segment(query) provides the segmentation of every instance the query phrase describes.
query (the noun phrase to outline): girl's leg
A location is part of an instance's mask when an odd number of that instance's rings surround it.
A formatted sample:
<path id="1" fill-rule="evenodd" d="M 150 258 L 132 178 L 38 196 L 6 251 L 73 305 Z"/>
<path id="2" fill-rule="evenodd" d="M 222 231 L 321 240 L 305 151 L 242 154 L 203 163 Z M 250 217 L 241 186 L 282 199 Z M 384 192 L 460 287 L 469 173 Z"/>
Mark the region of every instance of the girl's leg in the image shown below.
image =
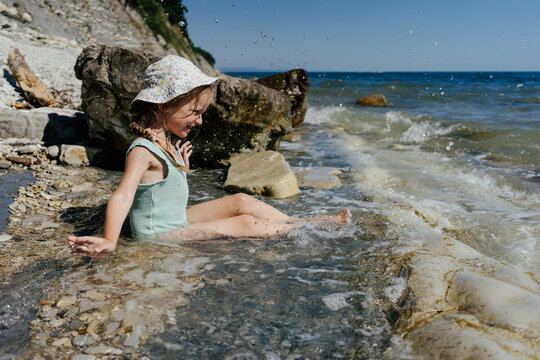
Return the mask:
<path id="1" fill-rule="evenodd" d="M 291 230 L 298 225 L 282 223 L 278 223 L 265 221 L 251 215 L 244 214 L 232 217 L 213 220 L 204 222 L 192 223 L 184 229 L 189 234 L 199 234 L 204 238 L 207 234 L 217 235 L 235 237 L 264 237 Z M 191 238 L 197 238 L 197 236 Z"/>
<path id="2" fill-rule="evenodd" d="M 209 222 L 215 220 L 236 217 L 240 215 L 249 215 L 269 223 L 279 223 L 292 220 L 285 214 L 271 206 L 248 195 L 241 193 L 232 195 L 195 205 L 187 209 L 187 221 L 192 224 L 203 222 Z"/>

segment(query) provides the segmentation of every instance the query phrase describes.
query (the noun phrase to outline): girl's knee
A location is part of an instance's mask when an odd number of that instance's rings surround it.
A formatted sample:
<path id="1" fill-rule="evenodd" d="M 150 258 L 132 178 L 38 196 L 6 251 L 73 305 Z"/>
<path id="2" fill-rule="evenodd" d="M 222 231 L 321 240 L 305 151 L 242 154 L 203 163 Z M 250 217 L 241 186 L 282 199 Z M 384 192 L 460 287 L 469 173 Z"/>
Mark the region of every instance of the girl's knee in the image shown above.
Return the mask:
<path id="1" fill-rule="evenodd" d="M 248 209 L 249 211 L 249 207 L 253 205 L 254 204 L 256 200 L 252 197 L 244 193 L 238 193 L 231 196 L 234 208 L 240 211 Z"/>

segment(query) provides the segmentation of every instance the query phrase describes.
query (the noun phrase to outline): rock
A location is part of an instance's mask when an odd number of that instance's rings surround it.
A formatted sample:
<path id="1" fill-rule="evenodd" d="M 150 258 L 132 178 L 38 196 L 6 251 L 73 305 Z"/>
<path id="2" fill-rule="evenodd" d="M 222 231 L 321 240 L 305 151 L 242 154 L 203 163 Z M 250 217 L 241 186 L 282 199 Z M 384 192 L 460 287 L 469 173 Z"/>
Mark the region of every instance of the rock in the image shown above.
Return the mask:
<path id="1" fill-rule="evenodd" d="M 49 145 L 54 144 L 58 145 L 63 143 L 80 144 L 84 144 L 88 142 L 88 128 L 84 114 L 76 110 L 42 107 L 30 110 L 21 110 L 3 109 L 0 113 L 0 138 L 8 138 L 10 137 L 36 139 L 41 140 Z"/>
<path id="2" fill-rule="evenodd" d="M 81 106 L 87 117 L 90 137 L 95 143 L 108 150 L 114 162 L 122 163 L 125 152 L 134 138 L 129 128 L 130 118 L 129 113 L 131 102 L 142 87 L 142 77 L 147 66 L 160 59 L 160 55 L 114 47 L 96 45 L 85 48 L 78 58 L 75 67 L 75 72 L 78 79 L 82 80 L 81 97 L 82 101 Z"/>
<path id="3" fill-rule="evenodd" d="M 528 358 L 538 353 L 538 338 L 540 334 L 540 290 L 537 276 L 507 265 L 485 256 L 468 246 L 456 240 L 446 238 L 442 239 L 425 239 L 421 250 L 410 254 L 405 260 L 401 273 L 406 277 L 407 287 L 397 305 L 401 313 L 396 328 L 398 332 L 406 335 L 415 351 L 426 358 L 472 358 L 477 359 L 508 358 Z"/>
<path id="4" fill-rule="evenodd" d="M 4 15 L 5 16 L 13 18 L 16 18 L 20 15 L 15 7 L 8 7 L 6 6 L 2 3 L 0 3 L 0 14 Z"/>
<path id="5" fill-rule="evenodd" d="M 44 83 L 40 79 L 36 77 L 27 64 L 23 56 L 17 48 L 11 48 L 8 54 L 8 66 L 13 76 L 16 80 L 28 102 L 35 106 L 58 107 L 53 95 L 47 89 Z"/>
<path id="6" fill-rule="evenodd" d="M 293 128 L 303 122 L 308 106 L 306 96 L 309 86 L 308 72 L 303 69 L 295 69 L 290 71 L 265 77 L 256 81 L 263 85 L 282 92 L 288 96 L 291 103 L 291 108 L 292 122 Z"/>
<path id="7" fill-rule="evenodd" d="M 4 242 L 8 241 L 12 239 L 12 236 L 5 234 L 0 234 L 0 242 Z"/>
<path id="8" fill-rule="evenodd" d="M 88 165 L 89 163 L 85 147 L 78 145 L 62 145 L 60 149 L 60 155 L 59 159 L 63 164 L 77 166 Z"/>
<path id="9" fill-rule="evenodd" d="M 13 163 L 22 164 L 20 165 L 28 166 L 32 164 L 32 159 L 27 157 L 14 156 L 10 156 L 6 158 L 7 160 L 12 162 Z"/>
<path id="10" fill-rule="evenodd" d="M 56 159 L 59 155 L 60 150 L 58 146 L 56 145 L 52 145 L 47 148 L 47 155 L 52 159 Z"/>
<path id="11" fill-rule="evenodd" d="M 51 345 L 55 347 L 72 347 L 71 342 L 69 338 L 62 338 L 55 340 Z"/>
<path id="12" fill-rule="evenodd" d="M 341 186 L 341 182 L 336 175 L 342 173 L 337 169 L 330 168 L 324 167 L 313 167 L 307 169 L 296 171 L 295 173 L 298 183 L 300 187 L 309 187 L 319 189 L 330 189 Z"/>
<path id="13" fill-rule="evenodd" d="M 280 153 L 272 151 L 266 151 L 264 152 L 234 155 L 230 160 L 231 166 L 228 172 L 227 179 L 223 186 L 224 190 L 245 192 L 251 194 L 280 198 L 288 197 L 297 194 L 299 191 L 296 178 L 290 167 L 283 156 Z M 255 171 L 252 169 L 260 169 Z"/>
<path id="14" fill-rule="evenodd" d="M 83 313 L 89 311 L 89 310 L 98 309 L 102 307 L 106 304 L 104 301 L 92 301 L 87 299 L 83 299 L 80 303 L 79 308 L 79 313 Z"/>
<path id="15" fill-rule="evenodd" d="M 64 296 L 56 303 L 57 308 L 62 309 L 70 306 L 76 303 L 77 299 L 76 296 L 70 295 L 72 296 Z"/>
<path id="16" fill-rule="evenodd" d="M 23 22 L 29 23 L 32 22 L 33 18 L 32 17 L 29 13 L 25 12 L 21 15 L 21 20 L 22 18 Z"/>
<path id="17" fill-rule="evenodd" d="M 94 355 L 82 354 L 77 354 L 72 357 L 71 360 L 96 360 L 96 357 Z"/>
<path id="18" fill-rule="evenodd" d="M 0 160 L 0 169 L 9 169 L 12 164 L 10 161 L 6 160 Z"/>
<path id="19" fill-rule="evenodd" d="M 17 149 L 15 150 L 20 154 L 32 154 L 36 153 L 39 149 L 40 148 L 36 145 L 30 144 L 32 145 L 27 145 Z"/>
<path id="20" fill-rule="evenodd" d="M 56 182 L 52 185 L 56 190 L 65 190 L 69 189 L 69 185 L 66 181 L 62 180 L 60 180 Z"/>
<path id="21" fill-rule="evenodd" d="M 84 347 L 89 345 L 93 345 L 97 341 L 91 337 L 87 335 L 76 335 L 72 340 L 72 344 L 75 346 L 80 347 Z"/>
<path id="22" fill-rule="evenodd" d="M 253 81 L 222 75 L 219 81 L 215 103 L 204 113 L 204 126 L 193 129 L 190 139 L 196 150 L 191 159 L 192 164 L 203 166 L 221 166 L 220 161 L 228 158 L 234 153 L 244 149 L 262 150 L 274 148 L 280 137 L 292 130 L 291 103 L 287 95 Z M 122 165 L 126 151 L 134 137 L 129 129 L 130 117 L 129 111 L 131 102 L 141 88 L 144 71 L 150 63 L 157 61 L 160 57 L 154 54 L 121 48 L 95 45 L 85 48 L 78 58 L 75 68 L 77 78 L 82 80 L 82 107 L 88 119 L 90 138 L 106 151 L 101 157 L 111 164 Z"/>
<path id="23" fill-rule="evenodd" d="M 380 94 L 374 94 L 370 95 L 367 95 L 360 98 L 357 101 L 358 104 L 365 106 L 385 107 L 389 105 L 388 104 L 387 100 L 384 95 Z"/>
<path id="24" fill-rule="evenodd" d="M 116 355 L 120 355 L 124 352 L 120 349 L 103 345 L 99 345 L 97 346 L 88 348 L 84 350 L 84 353 L 89 354 L 93 354 Z"/>

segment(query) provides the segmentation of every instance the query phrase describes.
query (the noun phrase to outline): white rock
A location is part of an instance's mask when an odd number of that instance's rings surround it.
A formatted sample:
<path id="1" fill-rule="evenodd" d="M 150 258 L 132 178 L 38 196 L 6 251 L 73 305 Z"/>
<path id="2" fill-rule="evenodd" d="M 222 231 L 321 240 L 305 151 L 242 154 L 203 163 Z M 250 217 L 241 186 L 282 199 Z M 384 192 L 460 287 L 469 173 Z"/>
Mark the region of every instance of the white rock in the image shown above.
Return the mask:
<path id="1" fill-rule="evenodd" d="M 0 242 L 3 242 L 8 241 L 12 239 L 12 236 L 5 234 L 0 234 Z"/>
<path id="2" fill-rule="evenodd" d="M 223 188 L 229 191 L 237 191 L 278 198 L 284 198 L 296 195 L 299 191 L 297 180 L 289 165 L 280 153 L 273 151 L 265 151 L 256 153 L 240 154 L 233 155 L 230 160 L 231 165 L 229 169 L 227 179 L 223 186 Z"/>
<path id="3" fill-rule="evenodd" d="M 58 146 L 56 145 L 52 145 L 47 148 L 47 154 L 49 157 L 54 159 L 58 157 L 59 155 L 60 150 Z"/>
<path id="4" fill-rule="evenodd" d="M 23 21 L 28 23 L 33 21 L 33 19 L 31 15 L 29 13 L 25 12 L 21 15 L 21 17 Z"/>
<path id="5" fill-rule="evenodd" d="M 63 164 L 77 166 L 88 165 L 89 163 L 85 147 L 78 145 L 67 145 L 63 144 L 60 149 L 60 160 Z"/>

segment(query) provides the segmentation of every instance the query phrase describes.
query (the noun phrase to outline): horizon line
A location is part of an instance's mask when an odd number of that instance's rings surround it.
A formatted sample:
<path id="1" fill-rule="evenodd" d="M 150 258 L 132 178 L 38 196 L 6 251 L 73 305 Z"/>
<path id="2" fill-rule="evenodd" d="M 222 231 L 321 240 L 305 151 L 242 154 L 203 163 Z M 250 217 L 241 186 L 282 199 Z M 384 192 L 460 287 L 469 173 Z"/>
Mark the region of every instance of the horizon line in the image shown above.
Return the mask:
<path id="1" fill-rule="evenodd" d="M 300 67 L 285 69 L 265 69 L 242 67 L 236 68 L 228 68 L 218 69 L 219 71 L 224 73 L 229 72 L 274 72 L 278 73 L 285 72 L 297 69 L 302 69 L 308 72 L 323 73 L 371 73 L 375 74 L 380 73 L 488 73 L 486 72 L 495 73 L 540 73 L 540 70 L 389 70 L 385 71 L 379 70 L 373 71 L 344 70 L 310 70 Z"/>

